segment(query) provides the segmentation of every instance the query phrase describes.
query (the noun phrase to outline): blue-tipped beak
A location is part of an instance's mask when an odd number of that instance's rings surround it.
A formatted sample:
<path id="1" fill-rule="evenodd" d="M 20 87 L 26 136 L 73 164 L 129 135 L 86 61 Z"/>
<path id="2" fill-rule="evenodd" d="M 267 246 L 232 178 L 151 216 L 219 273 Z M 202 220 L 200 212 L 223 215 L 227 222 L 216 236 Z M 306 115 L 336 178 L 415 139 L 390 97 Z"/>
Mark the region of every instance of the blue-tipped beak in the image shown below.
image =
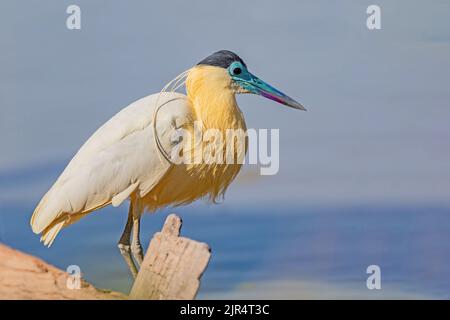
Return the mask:
<path id="1" fill-rule="evenodd" d="M 264 97 L 272 100 L 284 105 L 291 107 L 295 109 L 302 110 L 306 111 L 306 108 L 301 104 L 283 93 L 265 82 L 252 74 L 250 72 L 246 72 L 238 77 L 232 77 L 236 82 L 245 89 L 252 93 L 260 95 Z"/>

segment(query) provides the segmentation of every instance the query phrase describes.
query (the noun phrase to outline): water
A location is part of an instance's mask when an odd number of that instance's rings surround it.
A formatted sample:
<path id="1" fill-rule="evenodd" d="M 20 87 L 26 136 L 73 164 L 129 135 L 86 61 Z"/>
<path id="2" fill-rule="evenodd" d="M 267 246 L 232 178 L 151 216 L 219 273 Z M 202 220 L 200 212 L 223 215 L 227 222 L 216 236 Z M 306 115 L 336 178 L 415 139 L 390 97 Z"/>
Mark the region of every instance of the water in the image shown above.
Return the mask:
<path id="1" fill-rule="evenodd" d="M 386 24 L 381 31 L 367 31 L 365 18 L 368 1 L 286 1 L 274 11 L 274 1 L 239 2 L 239 9 L 231 2 L 148 1 L 134 1 L 132 7 L 125 1 L 78 1 L 82 11 L 82 30 L 68 31 L 65 24 L 67 3 L 63 1 L 41 1 L 37 7 L 17 1 L 0 1 L 2 52 L 0 58 L 0 241 L 40 257 L 63 269 L 72 264 L 80 265 L 86 279 L 99 287 L 128 292 L 132 281 L 116 246 L 125 222 L 127 208 L 107 208 L 84 219 L 62 232 L 51 249 L 44 248 L 30 230 L 28 220 L 34 206 L 84 141 L 103 123 L 122 108 L 138 98 L 157 92 L 174 77 L 216 50 L 230 49 L 242 56 L 252 71 L 306 105 L 308 113 L 295 112 L 260 97 L 247 95 L 237 97 L 249 128 L 280 128 L 280 172 L 274 177 L 261 177 L 255 168 L 249 176 L 238 174 L 244 184 L 233 183 L 224 205 L 210 207 L 200 204 L 175 210 L 184 218 L 184 235 L 209 243 L 214 253 L 199 294 L 201 298 L 303 297 L 334 298 L 425 297 L 450 298 L 449 262 L 450 178 L 448 171 L 450 156 L 449 99 L 450 63 L 449 2 L 384 1 L 382 6 Z M 168 210 L 143 219 L 143 243 L 147 244 L 152 234 L 160 229 Z M 366 267 L 372 264 L 380 265 L 382 272 L 382 291 L 366 289 Z M 366 204 L 355 206 L 335 205 L 342 202 Z M 268 39 L 276 39 L 277 45 L 268 45 Z M 303 206 L 307 202 L 327 205 Z"/>
<path id="2" fill-rule="evenodd" d="M 450 298 L 450 280 L 447 275 L 450 258 L 450 207 L 364 206 L 330 208 L 317 206 L 303 207 L 234 208 L 224 205 L 212 206 L 194 205 L 174 210 L 183 217 L 182 235 L 208 243 L 212 249 L 212 260 L 203 278 L 199 298 L 368 298 Z M 0 220 L 1 241 L 9 245 L 37 256 L 63 269 L 72 264 L 79 265 L 86 279 L 98 287 L 128 292 L 132 281 L 115 245 L 121 233 L 126 217 L 126 205 L 118 209 L 107 208 L 93 214 L 62 232 L 50 249 L 43 247 L 30 229 L 28 221 L 32 206 L 18 206 L 11 205 L 1 207 Z M 153 215 L 148 215 L 143 218 L 142 241 L 147 245 L 151 235 L 160 229 L 169 210 Z M 366 285 L 366 267 L 373 264 L 379 265 L 382 272 L 382 290 L 367 290 Z"/>

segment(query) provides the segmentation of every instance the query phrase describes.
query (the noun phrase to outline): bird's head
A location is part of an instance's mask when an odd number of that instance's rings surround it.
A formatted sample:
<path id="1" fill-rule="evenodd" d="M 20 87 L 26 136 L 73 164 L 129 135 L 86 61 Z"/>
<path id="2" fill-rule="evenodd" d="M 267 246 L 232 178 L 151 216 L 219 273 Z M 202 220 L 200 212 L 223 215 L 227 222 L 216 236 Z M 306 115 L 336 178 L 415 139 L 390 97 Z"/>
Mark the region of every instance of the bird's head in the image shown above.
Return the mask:
<path id="1" fill-rule="evenodd" d="M 212 54 L 201 61 L 191 70 L 191 74 L 187 80 L 187 87 L 193 90 L 205 83 L 212 84 L 224 90 L 231 90 L 234 94 L 243 93 L 248 93 L 257 94 L 287 106 L 301 110 L 306 110 L 301 104 L 257 77 L 249 72 L 245 63 L 238 55 L 230 51 L 222 50 Z"/>

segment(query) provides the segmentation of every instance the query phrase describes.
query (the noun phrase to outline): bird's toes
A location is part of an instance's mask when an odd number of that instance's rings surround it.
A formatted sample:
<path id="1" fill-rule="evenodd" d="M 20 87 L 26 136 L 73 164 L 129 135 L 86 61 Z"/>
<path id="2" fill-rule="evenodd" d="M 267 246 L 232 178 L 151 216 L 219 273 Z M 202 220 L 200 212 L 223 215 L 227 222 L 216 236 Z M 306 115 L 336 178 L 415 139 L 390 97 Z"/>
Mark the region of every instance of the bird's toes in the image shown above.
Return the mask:
<path id="1" fill-rule="evenodd" d="M 140 244 L 136 244 L 131 246 L 131 251 L 135 259 L 139 266 L 140 267 L 143 261 L 143 257 L 144 258 L 142 246 Z"/>

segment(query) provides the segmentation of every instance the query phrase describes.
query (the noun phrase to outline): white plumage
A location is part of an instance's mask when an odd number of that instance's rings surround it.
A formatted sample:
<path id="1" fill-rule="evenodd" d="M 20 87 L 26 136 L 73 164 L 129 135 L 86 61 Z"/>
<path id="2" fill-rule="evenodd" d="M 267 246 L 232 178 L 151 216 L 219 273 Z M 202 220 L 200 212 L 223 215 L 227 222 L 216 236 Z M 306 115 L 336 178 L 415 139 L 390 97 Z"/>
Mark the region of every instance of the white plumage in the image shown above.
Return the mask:
<path id="1" fill-rule="evenodd" d="M 250 73 L 242 59 L 233 52 L 222 50 L 211 55 L 177 77 L 164 88 L 161 93 L 148 96 L 133 103 L 121 111 L 95 132 L 74 157 L 52 187 L 45 195 L 36 208 L 31 219 L 32 230 L 36 233 L 41 233 L 41 241 L 50 246 L 61 229 L 77 221 L 88 213 L 110 204 L 117 206 L 127 199 L 131 199 L 126 226 L 118 244 L 121 253 L 134 276 L 138 273 L 133 258 L 140 267 L 143 260 L 143 250 L 139 240 L 140 220 L 142 214 L 146 209 L 152 211 L 165 206 L 186 204 L 203 197 L 215 201 L 223 195 L 240 170 L 243 163 L 238 161 L 224 162 L 223 156 L 230 146 L 232 159 L 241 159 L 245 154 L 247 145 L 245 135 L 237 141 L 233 139 L 222 144 L 217 141 L 214 153 L 220 161 L 196 161 L 199 154 L 203 158 L 203 150 L 210 150 L 208 141 L 198 141 L 196 135 L 196 124 L 201 123 L 201 135 L 211 128 L 224 138 L 230 130 L 234 132 L 246 132 L 245 120 L 234 95 L 242 93 L 254 93 L 296 109 L 305 110 L 302 105 Z M 168 159 L 172 155 L 192 155 L 193 151 L 196 157 L 194 161 L 175 163 Z M 194 134 L 180 140 L 179 128 Z M 186 96 L 175 92 L 182 85 L 186 86 Z M 237 144 L 244 148 L 234 148 Z"/>
<path id="2" fill-rule="evenodd" d="M 36 209 L 31 220 L 32 230 L 36 233 L 44 232 L 42 239 L 47 246 L 52 242 L 64 223 L 69 224 L 70 214 L 83 214 L 112 203 L 115 207 L 119 205 L 130 196 L 132 192 L 137 191 L 142 197 L 154 187 L 164 175 L 171 165 L 160 154 L 155 141 L 152 123 L 156 106 L 164 106 L 158 110 L 157 116 L 156 131 L 164 149 L 169 152 L 175 146 L 173 141 L 174 131 L 192 117 L 186 96 L 178 93 L 164 93 L 150 95 L 135 102 L 123 109 L 96 131 L 80 149 L 71 161 L 52 187 L 43 198 Z M 60 222 L 55 224 L 62 215 L 68 216 Z M 51 225 L 53 230 L 45 230 Z"/>

